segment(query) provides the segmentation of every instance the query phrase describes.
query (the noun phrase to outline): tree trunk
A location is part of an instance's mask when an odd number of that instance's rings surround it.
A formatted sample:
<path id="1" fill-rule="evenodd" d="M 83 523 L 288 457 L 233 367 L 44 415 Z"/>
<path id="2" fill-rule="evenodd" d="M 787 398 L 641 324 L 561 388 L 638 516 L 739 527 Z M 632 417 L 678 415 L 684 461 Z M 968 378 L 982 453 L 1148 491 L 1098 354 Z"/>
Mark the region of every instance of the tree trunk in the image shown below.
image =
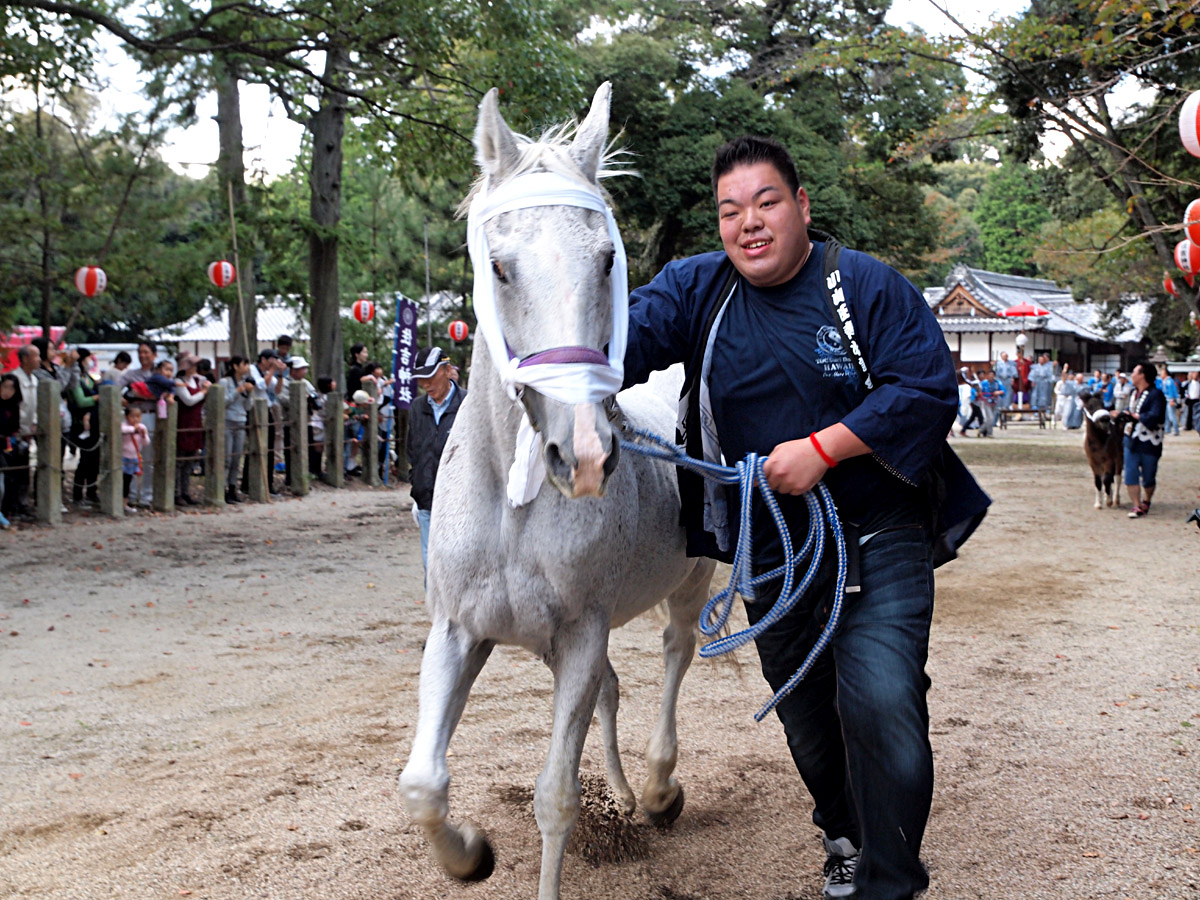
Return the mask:
<path id="1" fill-rule="evenodd" d="M 253 260 L 255 247 L 250 228 L 244 227 L 250 217 L 246 197 L 244 159 L 238 72 L 232 63 L 218 56 L 216 60 L 218 112 L 216 118 L 219 130 L 220 155 L 218 162 L 222 208 L 228 208 L 228 186 L 232 185 L 234 217 L 243 226 L 237 235 L 238 265 L 237 277 L 240 288 L 229 300 L 230 352 L 254 360 L 257 353 L 256 291 Z M 232 234 L 230 250 L 234 250 Z"/>
<path id="2" fill-rule="evenodd" d="M 342 147 L 347 96 L 337 89 L 324 88 L 320 108 L 311 120 L 313 139 L 310 210 L 313 223 L 309 240 L 309 281 L 312 304 L 310 330 L 310 347 L 315 376 L 335 378 L 339 392 L 345 390 L 338 280 L 338 231 L 341 207 Z M 334 46 L 327 53 L 325 76 L 328 80 L 340 79 L 348 63 L 348 55 L 343 48 Z"/>
<path id="3" fill-rule="evenodd" d="M 40 85 L 36 93 L 35 123 L 39 152 L 45 153 L 45 157 L 50 163 L 50 173 L 37 175 L 36 182 L 42 228 L 40 286 L 40 321 L 43 338 L 51 341 L 53 284 L 54 280 L 54 236 L 50 221 L 50 213 L 48 193 L 46 182 L 48 178 L 54 178 L 56 155 L 53 151 L 51 142 L 46 141 L 43 127 Z"/>

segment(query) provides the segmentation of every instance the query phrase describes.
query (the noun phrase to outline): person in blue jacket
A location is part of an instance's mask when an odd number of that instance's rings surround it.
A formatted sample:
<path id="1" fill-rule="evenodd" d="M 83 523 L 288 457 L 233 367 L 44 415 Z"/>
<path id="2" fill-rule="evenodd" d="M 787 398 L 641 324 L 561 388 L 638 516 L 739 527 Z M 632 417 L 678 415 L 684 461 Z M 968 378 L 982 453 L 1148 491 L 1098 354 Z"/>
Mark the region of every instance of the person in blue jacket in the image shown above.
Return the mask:
<path id="1" fill-rule="evenodd" d="M 653 370 L 684 362 L 686 413 L 678 438 L 691 455 L 733 463 L 751 451 L 767 456 L 765 471 L 793 536 L 807 531 L 806 493 L 822 480 L 834 497 L 859 569 L 831 648 L 777 709 L 796 766 L 815 803 L 813 822 L 823 830 L 827 898 L 909 899 L 929 885 L 919 853 L 931 805 L 933 778 L 925 668 L 933 603 L 933 568 L 970 534 L 990 502 L 944 441 L 958 407 L 955 374 L 945 339 L 919 291 L 896 271 L 863 253 L 842 249 L 837 267 L 850 313 L 848 349 L 825 284 L 824 257 L 832 242 L 809 235 L 810 205 L 788 152 L 774 140 L 745 136 L 719 149 L 711 179 L 724 250 L 670 262 L 650 284 L 632 292 L 625 385 L 645 381 Z M 799 668 L 829 613 L 837 560 L 827 558 L 809 596 L 756 641 L 765 678 L 776 691 Z M 680 469 L 681 521 L 687 531 L 689 553 L 728 560 L 736 540 L 737 487 L 719 489 Z M 764 505 L 756 498 L 752 522 L 754 569 L 759 573 L 782 562 L 780 541 Z M 746 606 L 752 623 L 769 611 L 781 588 L 777 580 Z M 870 380 L 858 368 L 860 354 Z"/>

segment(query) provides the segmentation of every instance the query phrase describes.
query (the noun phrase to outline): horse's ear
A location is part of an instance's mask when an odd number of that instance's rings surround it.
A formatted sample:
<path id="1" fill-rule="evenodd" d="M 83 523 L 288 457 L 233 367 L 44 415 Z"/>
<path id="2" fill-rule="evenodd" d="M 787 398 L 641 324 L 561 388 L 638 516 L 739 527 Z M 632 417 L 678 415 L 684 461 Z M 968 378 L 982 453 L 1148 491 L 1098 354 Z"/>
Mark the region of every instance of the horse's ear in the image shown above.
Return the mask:
<path id="1" fill-rule="evenodd" d="M 588 115 L 578 129 L 570 150 L 572 158 L 590 181 L 595 181 L 608 136 L 611 92 L 611 82 L 604 82 L 596 91 Z"/>
<path id="2" fill-rule="evenodd" d="M 475 145 L 477 149 L 477 160 L 482 168 L 489 177 L 500 178 L 518 164 L 520 154 L 516 138 L 500 113 L 498 105 L 498 90 L 493 88 L 485 94 L 479 108 L 479 115 L 475 135 Z"/>

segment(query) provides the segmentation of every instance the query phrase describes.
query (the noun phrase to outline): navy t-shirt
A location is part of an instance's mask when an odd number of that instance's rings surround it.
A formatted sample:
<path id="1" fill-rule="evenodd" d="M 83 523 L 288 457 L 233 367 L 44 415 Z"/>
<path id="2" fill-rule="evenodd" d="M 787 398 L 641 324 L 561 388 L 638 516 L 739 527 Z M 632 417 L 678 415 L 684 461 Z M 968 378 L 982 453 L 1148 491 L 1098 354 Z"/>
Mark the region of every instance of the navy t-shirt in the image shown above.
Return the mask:
<path id="1" fill-rule="evenodd" d="M 752 451 L 766 456 L 779 443 L 808 437 L 811 433 L 843 420 L 849 411 L 859 405 L 866 394 L 830 308 L 822 280 L 824 244 L 815 242 L 809 259 L 795 277 L 785 284 L 760 289 L 742 279 L 723 315 L 713 345 L 709 385 L 715 421 L 725 459 L 732 464 Z M 926 521 L 924 491 L 893 476 L 869 455 L 843 461 L 823 477 L 844 521 L 858 525 L 862 534 Z M 783 558 L 776 529 L 764 503 L 756 496 L 753 524 L 755 564 L 774 565 Z M 803 497 L 779 495 L 780 503 L 797 549 L 807 530 L 807 504 Z"/>

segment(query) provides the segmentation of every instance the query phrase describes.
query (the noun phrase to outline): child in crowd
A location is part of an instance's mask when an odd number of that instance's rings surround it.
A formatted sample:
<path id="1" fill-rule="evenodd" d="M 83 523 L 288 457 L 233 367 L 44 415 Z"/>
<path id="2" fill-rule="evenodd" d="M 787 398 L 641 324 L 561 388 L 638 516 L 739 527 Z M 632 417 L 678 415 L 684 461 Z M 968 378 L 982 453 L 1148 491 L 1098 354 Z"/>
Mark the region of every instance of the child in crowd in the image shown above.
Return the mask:
<path id="1" fill-rule="evenodd" d="M 126 514 L 135 514 L 138 510 L 129 504 L 128 498 L 133 478 L 142 473 L 141 450 L 149 441 L 149 433 L 142 421 L 142 412 L 139 408 L 131 406 L 124 409 L 125 420 L 122 424 L 123 496 L 125 500 L 124 510 Z"/>
<path id="2" fill-rule="evenodd" d="M 219 383 L 225 394 L 225 422 L 226 480 L 225 499 L 227 503 L 233 504 L 242 502 L 236 486 L 241 468 L 245 442 L 248 412 L 253 406 L 252 395 L 255 389 L 255 382 L 249 374 L 251 362 L 245 357 L 235 354 L 225 364 L 225 374 Z"/>
<path id="3" fill-rule="evenodd" d="M 168 403 L 174 401 L 174 375 L 175 367 L 172 361 L 164 359 L 157 362 L 151 375 L 143 381 L 134 381 L 127 386 L 125 395 L 127 400 L 160 400 L 165 397 Z"/>
<path id="4" fill-rule="evenodd" d="M 317 390 L 322 399 L 321 410 L 313 414 L 310 420 L 313 432 L 310 466 L 312 472 L 319 476 L 323 470 L 321 462 L 324 451 L 324 444 L 326 433 L 324 404 L 326 395 L 337 391 L 336 381 L 331 377 L 322 376 L 317 379 Z"/>

